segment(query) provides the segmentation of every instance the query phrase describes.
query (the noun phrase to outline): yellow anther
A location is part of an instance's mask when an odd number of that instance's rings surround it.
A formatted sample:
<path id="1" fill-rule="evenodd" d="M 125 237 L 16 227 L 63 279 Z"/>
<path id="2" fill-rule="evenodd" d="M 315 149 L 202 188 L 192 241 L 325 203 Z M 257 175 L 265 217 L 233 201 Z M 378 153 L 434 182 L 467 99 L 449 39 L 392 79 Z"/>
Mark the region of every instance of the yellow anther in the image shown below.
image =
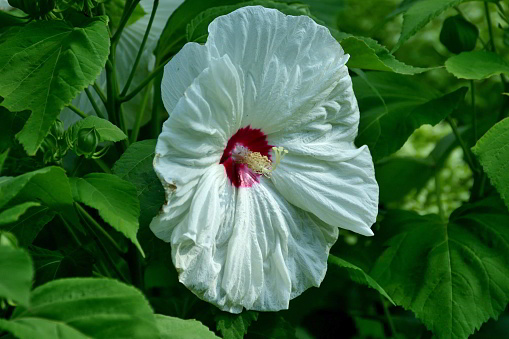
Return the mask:
<path id="1" fill-rule="evenodd" d="M 243 163 L 247 165 L 251 170 L 258 174 L 270 177 L 271 173 L 275 170 L 285 155 L 289 151 L 281 147 L 272 147 L 275 156 L 275 160 L 271 161 L 268 157 L 263 155 L 259 152 L 252 152 L 246 148 L 242 146 L 237 146 L 232 155 L 236 162 Z"/>

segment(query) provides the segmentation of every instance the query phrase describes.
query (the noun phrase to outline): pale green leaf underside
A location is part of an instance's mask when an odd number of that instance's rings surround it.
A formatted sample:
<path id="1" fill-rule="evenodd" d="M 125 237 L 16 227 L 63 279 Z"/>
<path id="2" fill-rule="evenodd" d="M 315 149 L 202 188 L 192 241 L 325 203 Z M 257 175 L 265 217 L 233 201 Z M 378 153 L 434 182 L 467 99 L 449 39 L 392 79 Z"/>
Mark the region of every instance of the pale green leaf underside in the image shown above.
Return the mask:
<path id="1" fill-rule="evenodd" d="M 139 225 L 138 220 L 140 213 L 140 207 L 135 187 L 130 183 L 112 174 L 98 173 L 92 173 L 80 178 L 71 178 L 71 183 L 73 195 L 75 200 L 98 210 L 101 217 L 115 229 L 123 234 L 135 244 L 143 255 L 143 251 L 140 246 L 136 236 Z"/>
<path id="2" fill-rule="evenodd" d="M 216 325 L 218 332 L 219 330 L 224 339 L 242 339 L 248 331 L 248 329 L 252 322 L 257 320 L 259 313 L 252 311 L 245 311 L 239 314 L 231 314 L 226 312 L 222 312 L 215 317 Z"/>
<path id="3" fill-rule="evenodd" d="M 370 72 L 361 77 L 353 77 L 353 86 L 361 112 L 358 135 L 356 141 L 357 145 L 368 145 L 374 160 L 378 160 L 398 150 L 406 141 L 413 131 L 424 124 L 434 125 L 438 123 L 450 114 L 464 97 L 467 89 L 463 88 L 442 96 L 438 91 L 430 86 L 417 81 L 413 77 L 385 72 Z M 383 96 L 384 102 L 380 101 L 379 95 Z M 379 93 L 374 92 L 371 87 L 376 88 Z"/>
<path id="4" fill-rule="evenodd" d="M 109 36 L 106 23 L 107 17 L 87 18 L 81 15 L 75 15 L 70 22 L 61 20 L 47 21 L 33 21 L 19 28 L 17 27 L 4 34 L 0 46 L 0 95 L 5 100 L 0 104 L 13 112 L 28 110 L 33 112 L 22 130 L 17 135 L 18 139 L 29 155 L 34 155 L 61 110 L 72 101 L 75 96 L 94 81 L 104 67 L 109 51 Z"/>
<path id="5" fill-rule="evenodd" d="M 477 80 L 488 78 L 494 75 L 498 75 L 502 73 L 509 74 L 509 65 L 502 57 L 495 53 L 487 51 L 476 51 L 472 52 L 464 52 L 458 55 L 449 58 L 445 63 L 446 70 L 458 78 L 462 79 Z"/>
<path id="6" fill-rule="evenodd" d="M 132 287 L 111 279 L 78 278 L 53 280 L 37 288 L 32 292 L 30 308 L 17 308 L 8 324 L 4 321 L 0 326 L 10 331 L 29 335 L 31 326 L 49 335 L 63 331 L 67 335 L 61 337 L 55 336 L 47 338 L 66 338 L 122 339 L 126 338 L 141 339 L 158 338 L 159 334 L 156 325 L 155 318 L 149 305 L 141 292 Z M 37 336 L 25 336 L 22 338 L 46 338 Z"/>
<path id="7" fill-rule="evenodd" d="M 40 204 L 36 202 L 27 202 L 20 204 L 0 212 L 0 225 L 3 225 L 15 222 L 31 207 L 40 206 Z"/>
<path id="8" fill-rule="evenodd" d="M 449 223 L 443 223 L 437 215 L 421 216 L 415 213 L 406 211 L 390 211 L 385 217 L 378 235 L 380 241 L 387 239 L 387 248 L 376 262 L 371 273 L 397 304 L 414 312 L 419 319 L 439 338 L 466 338 L 490 318 L 496 318 L 509 302 L 509 226 L 509 214 L 498 199 L 490 199 L 462 207 L 452 214 Z"/>
<path id="9" fill-rule="evenodd" d="M 338 267 L 346 269 L 351 279 L 357 283 L 367 286 L 376 290 L 393 304 L 395 304 L 394 302 L 386 292 L 372 277 L 367 274 L 360 268 L 334 255 L 330 254 L 328 258 L 328 263 Z"/>
<path id="10" fill-rule="evenodd" d="M 480 139 L 472 149 L 472 150 L 479 160 L 484 170 L 504 201 L 509 210 L 509 118 L 506 118 L 495 125 Z"/>
<path id="11" fill-rule="evenodd" d="M 198 320 L 190 319 L 188 320 L 172 317 L 156 314 L 155 316 L 158 329 L 159 329 L 161 339 L 220 339 L 216 335 L 200 322 Z"/>
<path id="12" fill-rule="evenodd" d="M 26 250 L 14 248 L 7 246 L 0 246 L 0 298 L 8 298 L 13 300 L 23 306 L 28 306 L 29 304 L 30 289 L 32 284 L 33 272 L 32 262 Z"/>

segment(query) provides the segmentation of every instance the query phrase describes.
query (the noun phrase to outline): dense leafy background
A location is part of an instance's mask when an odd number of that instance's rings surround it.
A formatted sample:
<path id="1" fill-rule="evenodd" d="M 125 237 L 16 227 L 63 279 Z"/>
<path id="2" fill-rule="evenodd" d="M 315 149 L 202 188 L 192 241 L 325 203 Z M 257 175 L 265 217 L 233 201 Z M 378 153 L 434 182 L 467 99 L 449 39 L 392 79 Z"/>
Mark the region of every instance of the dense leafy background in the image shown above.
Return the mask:
<path id="1" fill-rule="evenodd" d="M 509 4 L 505 1 L 427 0 L 252 0 L 186 0 L 160 25 L 165 27 L 151 56 L 141 52 L 142 65 L 152 65 L 147 72 L 125 69 L 117 59 L 119 40 L 126 28 L 166 3 L 146 0 L 10 0 L 12 8 L 0 2 L 0 338 L 239 338 L 501 338 L 509 336 L 509 151 Z M 160 97 L 161 72 L 165 63 L 189 41 L 204 42 L 207 38 L 207 25 L 215 18 L 245 5 L 264 5 L 291 15 L 307 15 L 328 28 L 350 56 L 348 63 L 361 113 L 357 144 L 370 147 L 380 188 L 379 220 L 373 227 L 376 236 L 367 239 L 342 230 L 328 260 L 329 269 L 321 288 L 313 288 L 291 301 L 289 310 L 273 313 L 246 311 L 237 315 L 222 312 L 198 298 L 180 284 L 171 262 L 171 247 L 154 236 L 147 226 L 164 201 L 164 190 L 152 168 L 155 142 L 166 115 Z M 120 89 L 117 78 L 133 78 L 135 73 L 137 80 Z M 86 109 L 72 102 L 79 95 L 89 101 Z M 128 105 L 140 93 L 142 104 Z M 60 123 L 59 116 L 75 124 Z M 124 52 L 137 55 L 138 49 Z"/>

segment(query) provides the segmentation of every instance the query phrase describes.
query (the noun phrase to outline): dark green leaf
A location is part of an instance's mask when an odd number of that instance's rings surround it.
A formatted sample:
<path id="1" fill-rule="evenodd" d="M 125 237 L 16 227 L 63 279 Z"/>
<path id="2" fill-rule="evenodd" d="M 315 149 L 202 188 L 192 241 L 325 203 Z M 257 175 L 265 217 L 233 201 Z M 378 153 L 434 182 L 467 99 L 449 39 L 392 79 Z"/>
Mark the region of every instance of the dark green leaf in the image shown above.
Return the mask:
<path id="1" fill-rule="evenodd" d="M 437 90 L 428 85 L 409 76 L 405 76 L 392 73 L 384 73 L 372 72 L 366 74 L 367 81 L 378 90 L 384 99 L 386 106 L 381 104 L 377 94 L 371 90 L 365 79 L 357 77 L 353 79 L 354 90 L 358 101 L 361 113 L 358 136 L 356 140 L 357 145 L 367 144 L 374 159 L 378 160 L 398 150 L 405 142 L 415 129 L 424 124 L 435 125 L 450 114 L 464 97 L 468 88 L 461 88 L 448 94 L 441 96 Z"/>
<path id="2" fill-rule="evenodd" d="M 502 73 L 509 74 L 509 66 L 505 60 L 502 57 L 495 53 L 487 51 L 476 51 L 472 52 L 464 52 L 456 56 L 451 57 L 445 62 L 445 66 L 448 72 L 461 79 L 481 80 L 482 79 L 488 78 L 494 75 L 498 75 Z"/>
<path id="3" fill-rule="evenodd" d="M 29 255 L 25 250 L 7 246 L 0 245 L 0 298 L 8 298 L 13 300 L 21 305 L 28 307 L 29 303 L 30 290 L 32 282 L 33 274 L 32 262 Z"/>
<path id="4" fill-rule="evenodd" d="M 56 213 L 45 206 L 41 206 L 32 208 L 26 213 L 21 216 L 16 222 L 9 224 L 0 226 L 1 229 L 11 232 L 17 237 L 20 246 L 25 247 L 31 244 L 45 225 L 53 219 Z"/>
<path id="5" fill-rule="evenodd" d="M 14 112 L 26 110 L 33 111 L 22 131 L 17 134 L 18 139 L 29 155 L 34 155 L 60 112 L 77 94 L 94 81 L 104 67 L 109 51 L 109 36 L 106 24 L 107 17 L 88 18 L 78 14 L 70 17 L 70 21 L 57 20 L 49 21 L 33 21 L 19 28 L 12 28 L 0 37 L 0 85 L 0 96 L 4 98 L 1 105 Z"/>
<path id="6" fill-rule="evenodd" d="M 9 149 L 7 149 L 0 154 L 0 174 L 1 174 L 6 157 L 7 158 L 9 151 Z"/>
<path id="7" fill-rule="evenodd" d="M 495 125 L 480 139 L 472 149 L 472 150 L 479 160 L 484 170 L 504 201 L 509 210 L 509 174 L 507 166 L 509 163 L 509 118 L 506 118 Z"/>
<path id="8" fill-rule="evenodd" d="M 100 216 L 115 229 L 123 234 L 135 244 L 143 255 L 143 251 L 136 237 L 139 225 L 138 219 L 140 214 L 140 206 L 135 188 L 131 183 L 111 174 L 99 173 L 92 173 L 80 178 L 71 178 L 71 183 L 73 195 L 75 200 L 98 210 Z"/>
<path id="9" fill-rule="evenodd" d="M 376 279 L 398 305 L 413 311 L 420 320 L 439 338 L 466 338 L 490 318 L 496 318 L 509 302 L 509 221 L 509 216 L 501 201 L 496 198 L 491 198 L 474 204 L 466 205 L 453 212 L 448 223 L 444 222 L 436 215 L 421 216 L 413 212 L 401 211 L 389 211 L 381 223 L 381 229 L 376 235 L 378 241 L 384 241 L 388 247 L 379 258 L 372 269 L 371 276 Z"/>
<path id="10" fill-rule="evenodd" d="M 244 338 L 244 335 L 248 332 L 248 328 L 252 322 L 258 320 L 258 312 L 250 311 L 245 311 L 239 314 L 232 314 L 225 312 L 220 313 L 215 317 L 217 329 L 222 335 L 224 339 L 239 339 Z"/>
<path id="11" fill-rule="evenodd" d="M 126 338 L 135 339 L 151 339 L 159 336 L 154 315 L 147 301 L 139 291 L 132 287 L 110 279 L 76 278 L 56 280 L 36 288 L 31 295 L 31 308 L 24 308 L 18 307 L 15 311 L 11 320 L 0 322 L 0 327 L 12 332 L 24 339 L 40 338 L 44 339 L 67 338 L 122 339 Z M 30 333 L 34 333 L 40 327 L 40 335 L 29 337 Z M 58 332 L 61 336 L 49 336 Z M 43 333 L 48 336 L 43 337 Z"/>
<path id="12" fill-rule="evenodd" d="M 389 296 L 383 288 L 371 277 L 360 268 L 347 261 L 344 260 L 334 255 L 330 254 L 328 258 L 328 263 L 337 267 L 345 269 L 347 271 L 350 278 L 357 283 L 367 286 L 376 290 L 393 304 L 394 304 L 393 300 Z"/>
<path id="13" fill-rule="evenodd" d="M 187 320 L 156 314 L 155 316 L 161 339 L 219 339 L 216 335 L 205 326 L 197 320 L 191 319 Z"/>
<path id="14" fill-rule="evenodd" d="M 466 20 L 461 15 L 457 15 L 452 17 L 447 18 L 443 23 L 442 29 L 440 33 L 440 40 L 442 44 L 446 46 L 449 51 L 456 54 L 467 51 L 470 51 L 474 49 L 479 35 L 479 31 L 475 25 Z"/>

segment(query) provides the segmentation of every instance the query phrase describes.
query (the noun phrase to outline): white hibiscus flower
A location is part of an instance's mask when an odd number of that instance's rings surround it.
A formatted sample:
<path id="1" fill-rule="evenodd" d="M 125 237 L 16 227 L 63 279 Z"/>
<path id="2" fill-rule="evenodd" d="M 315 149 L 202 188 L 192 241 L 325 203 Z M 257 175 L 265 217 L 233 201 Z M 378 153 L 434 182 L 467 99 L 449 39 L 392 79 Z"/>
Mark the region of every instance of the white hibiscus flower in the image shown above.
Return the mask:
<path id="1" fill-rule="evenodd" d="M 222 310 L 237 313 L 244 309 L 275 311 L 288 308 L 289 301 L 311 286 L 319 286 L 325 275 L 329 250 L 338 237 L 338 227 L 366 235 L 374 235 L 370 229 L 377 216 L 378 192 L 371 156 L 367 147 L 356 148 L 353 142 L 357 134 L 359 113 L 346 63 L 348 57 L 327 29 L 305 16 L 287 16 L 276 10 L 256 6 L 243 8 L 214 20 L 209 26 L 209 36 L 206 45 L 189 43 L 166 65 L 162 86 L 163 101 L 170 115 L 157 142 L 154 167 L 166 190 L 167 201 L 150 226 L 156 236 L 171 244 L 173 262 L 179 274 L 179 280 L 199 297 L 216 305 Z M 274 170 L 284 151 L 289 151 Z"/>

